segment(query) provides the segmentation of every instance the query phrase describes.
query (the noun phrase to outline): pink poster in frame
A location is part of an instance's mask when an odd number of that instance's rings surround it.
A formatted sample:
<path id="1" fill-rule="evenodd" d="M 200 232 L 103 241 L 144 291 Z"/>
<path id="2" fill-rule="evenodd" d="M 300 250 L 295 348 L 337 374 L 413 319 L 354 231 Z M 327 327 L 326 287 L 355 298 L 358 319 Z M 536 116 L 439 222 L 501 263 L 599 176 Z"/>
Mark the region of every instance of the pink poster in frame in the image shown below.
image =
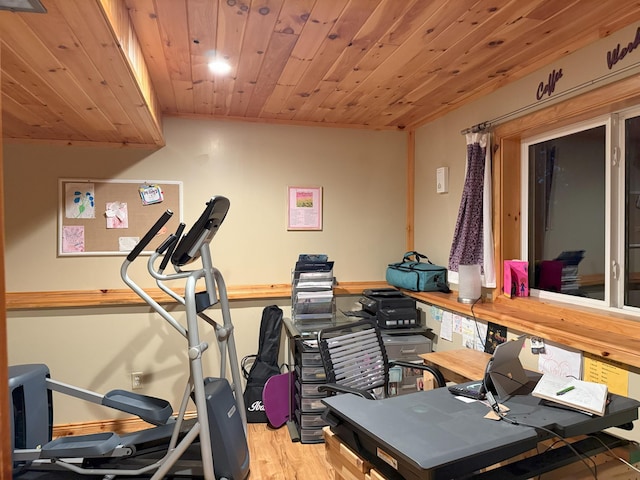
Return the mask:
<path id="1" fill-rule="evenodd" d="M 288 186 L 287 230 L 322 230 L 322 187 L 306 187 Z"/>

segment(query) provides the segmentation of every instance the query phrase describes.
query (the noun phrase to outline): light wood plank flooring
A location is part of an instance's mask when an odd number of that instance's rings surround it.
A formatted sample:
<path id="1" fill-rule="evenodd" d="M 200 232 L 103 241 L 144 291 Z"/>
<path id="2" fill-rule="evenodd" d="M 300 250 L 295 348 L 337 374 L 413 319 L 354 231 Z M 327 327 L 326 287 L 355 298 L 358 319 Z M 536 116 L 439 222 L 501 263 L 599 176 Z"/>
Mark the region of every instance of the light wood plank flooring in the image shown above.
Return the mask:
<path id="1" fill-rule="evenodd" d="M 326 480 L 334 478 L 333 470 L 325 460 L 325 444 L 303 444 L 299 442 L 292 442 L 286 425 L 276 430 L 264 424 L 249 424 L 247 433 L 250 455 L 250 471 L 249 480 Z"/>
<path id="2" fill-rule="evenodd" d="M 297 479 L 312 480 L 326 480 L 334 478 L 333 470 L 325 460 L 325 443 L 315 444 L 303 444 L 299 442 L 292 442 L 289 435 L 289 431 L 286 426 L 274 430 L 266 424 L 247 424 L 247 433 L 250 456 L 250 473 L 249 480 L 276 480 L 280 479 L 293 480 Z M 54 437 L 70 435 L 82 435 L 110 431 L 122 434 L 139 430 L 149 426 L 141 420 L 136 418 L 129 419 L 102 421 L 78 424 L 67 424 L 54 427 Z"/>

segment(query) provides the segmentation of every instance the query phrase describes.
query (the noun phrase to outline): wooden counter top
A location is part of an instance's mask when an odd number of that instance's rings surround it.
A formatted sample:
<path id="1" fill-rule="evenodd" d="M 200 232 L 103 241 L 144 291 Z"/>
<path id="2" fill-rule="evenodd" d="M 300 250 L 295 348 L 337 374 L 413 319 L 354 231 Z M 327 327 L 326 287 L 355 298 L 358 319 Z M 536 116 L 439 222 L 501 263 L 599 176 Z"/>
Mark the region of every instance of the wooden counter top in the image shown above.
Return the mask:
<path id="1" fill-rule="evenodd" d="M 473 312 L 479 320 L 498 323 L 512 329 L 613 360 L 640 370 L 640 320 L 634 316 L 542 300 L 531 297 L 510 299 L 500 295 L 493 303 L 479 303 L 474 306 Z M 50 308 L 65 308 L 116 305 L 144 305 L 143 301 L 132 291 L 125 289 L 107 289 L 103 290 L 35 292 L 7 292 L 6 297 L 7 311 Z M 285 284 L 228 286 L 229 300 L 290 299 L 290 284 Z M 457 303 L 457 292 L 446 294 L 438 292 L 416 292 L 404 291 L 418 301 L 468 316 L 472 316 L 471 305 Z M 336 295 L 360 295 L 364 289 L 389 287 L 385 282 L 340 282 L 335 288 Z M 158 289 L 150 289 L 149 294 L 160 303 L 174 302 Z"/>
<path id="2" fill-rule="evenodd" d="M 640 370 L 640 320 L 636 317 L 597 309 L 565 304 L 532 297 L 508 298 L 500 295 L 493 303 L 477 303 L 472 310 L 470 305 L 457 303 L 457 293 L 446 294 L 438 292 L 405 292 L 421 302 L 429 304 L 467 316 L 474 314 L 479 320 L 494 322 L 509 328 L 615 361 Z"/>
<path id="3" fill-rule="evenodd" d="M 433 352 L 418 355 L 424 360 L 425 364 L 437 367 L 443 375 L 447 381 L 452 381 L 456 383 L 462 383 L 473 380 L 479 380 L 483 378 L 487 363 L 492 356 L 488 353 L 466 348 L 453 350 Z"/>
<path id="4" fill-rule="evenodd" d="M 33 292 L 6 292 L 6 306 L 8 311 L 31 309 L 87 307 L 115 305 L 145 305 L 144 301 L 130 289 L 102 289 L 98 290 L 49 291 Z M 291 298 L 291 284 L 270 284 L 268 285 L 251 285 L 227 286 L 227 293 L 229 300 L 255 300 L 266 299 Z M 390 287 L 387 283 L 382 281 L 372 282 L 341 282 L 333 288 L 335 295 L 360 295 L 364 289 L 368 289 Z M 159 303 L 171 303 L 175 301 L 158 288 L 145 289 L 152 298 Z M 182 295 L 184 291 L 177 289 L 176 293 Z"/>

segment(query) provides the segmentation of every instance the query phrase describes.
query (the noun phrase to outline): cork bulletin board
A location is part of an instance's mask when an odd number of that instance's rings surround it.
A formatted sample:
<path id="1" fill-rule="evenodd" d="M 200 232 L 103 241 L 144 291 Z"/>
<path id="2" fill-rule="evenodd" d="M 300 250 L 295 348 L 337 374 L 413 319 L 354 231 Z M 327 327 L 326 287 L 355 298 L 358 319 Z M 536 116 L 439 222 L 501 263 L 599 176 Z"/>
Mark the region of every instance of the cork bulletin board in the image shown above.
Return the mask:
<path id="1" fill-rule="evenodd" d="M 157 236 L 150 243 L 144 253 L 149 254 L 171 233 L 175 231 L 182 218 L 182 182 L 169 181 L 111 180 L 59 179 L 58 198 L 58 256 L 101 255 L 126 255 L 166 210 L 171 210 L 174 214 Z"/>

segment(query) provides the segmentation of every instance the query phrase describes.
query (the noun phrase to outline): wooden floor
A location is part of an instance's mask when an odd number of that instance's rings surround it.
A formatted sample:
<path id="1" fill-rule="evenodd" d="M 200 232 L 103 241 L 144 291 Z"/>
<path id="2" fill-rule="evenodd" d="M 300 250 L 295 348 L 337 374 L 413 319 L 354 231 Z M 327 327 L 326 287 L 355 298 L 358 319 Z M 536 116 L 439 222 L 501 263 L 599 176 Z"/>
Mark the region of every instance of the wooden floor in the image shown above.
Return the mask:
<path id="1" fill-rule="evenodd" d="M 286 425 L 276 430 L 264 424 L 249 424 L 247 432 L 250 455 L 250 471 L 249 480 L 273 480 L 277 479 L 290 480 L 326 480 L 334 478 L 333 471 L 325 459 L 325 444 L 303 444 L 299 442 L 292 442 Z"/>
<path id="2" fill-rule="evenodd" d="M 303 444 L 299 442 L 292 442 L 286 425 L 278 429 L 271 428 L 266 424 L 253 423 L 247 425 L 247 433 L 250 456 L 250 471 L 249 480 L 275 480 L 279 479 L 294 480 L 328 480 L 334 478 L 333 470 L 325 460 L 325 443 L 315 444 Z M 111 431 L 121 434 L 133 432 L 149 426 L 138 418 L 132 418 L 123 420 L 101 421 L 90 423 L 58 425 L 54 429 L 54 437 L 73 435 L 81 435 Z"/>
<path id="3" fill-rule="evenodd" d="M 247 480 L 333 480 L 335 476 L 333 469 L 325 459 L 325 443 L 315 444 L 305 444 L 291 441 L 286 425 L 276 430 L 265 424 L 248 424 L 247 431 L 250 459 L 250 473 Z M 640 480 L 640 474 L 619 461 L 619 457 L 637 464 L 640 457 L 640 446 L 632 444 L 614 450 L 615 455 L 611 455 L 607 452 L 591 457 L 591 464 L 597 465 L 598 478 L 602 480 Z M 71 424 L 54 427 L 54 436 L 77 435 L 113 431 L 120 433 L 132 432 L 144 427 L 145 423 L 138 419 L 106 421 L 91 424 Z M 583 462 L 577 461 L 571 464 L 543 475 L 544 480 L 591 480 L 593 476 Z M 526 457 L 539 453 L 535 449 L 522 455 Z M 45 478 L 49 480 L 49 476 L 33 478 Z M 380 478 L 377 474 L 371 478 Z M 340 456 L 344 454 L 340 449 Z"/>

